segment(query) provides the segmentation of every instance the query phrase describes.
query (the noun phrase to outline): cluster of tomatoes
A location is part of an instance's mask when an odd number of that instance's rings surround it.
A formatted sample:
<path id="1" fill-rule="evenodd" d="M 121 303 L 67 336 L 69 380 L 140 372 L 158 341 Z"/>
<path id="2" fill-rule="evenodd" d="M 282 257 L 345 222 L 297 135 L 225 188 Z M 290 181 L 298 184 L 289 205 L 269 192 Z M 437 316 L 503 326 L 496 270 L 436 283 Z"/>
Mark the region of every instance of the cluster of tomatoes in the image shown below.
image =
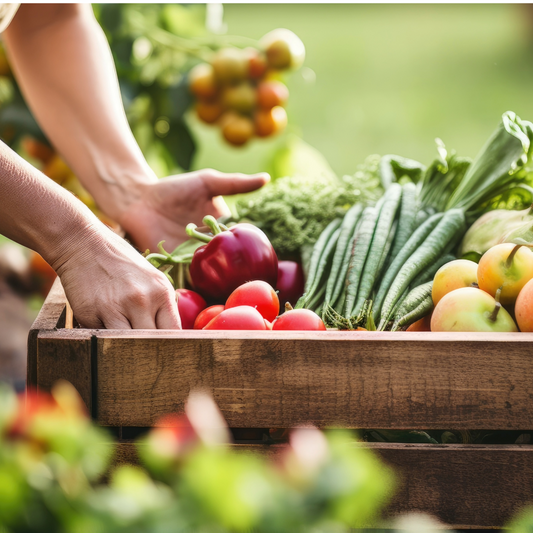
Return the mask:
<path id="1" fill-rule="evenodd" d="M 233 291 L 224 305 L 213 305 L 208 307 L 205 301 L 198 293 L 185 289 L 176 290 L 179 310 L 183 329 L 226 330 L 314 330 L 318 331 L 326 329 L 320 317 L 312 311 L 304 309 L 293 309 L 289 303 L 285 304 L 285 312 L 280 316 L 280 301 L 278 295 L 272 286 L 263 281 L 258 280 L 245 283 Z"/>
<path id="2" fill-rule="evenodd" d="M 189 73 L 189 87 L 196 99 L 195 110 L 199 119 L 206 123 L 219 125 L 226 141 L 235 146 L 242 146 L 254 136 L 267 137 L 283 130 L 287 124 L 287 115 L 284 107 L 288 99 L 289 92 L 285 84 L 279 78 L 281 71 L 299 68 L 304 61 L 305 48 L 301 40 L 290 30 L 276 29 L 264 36 L 260 41 L 260 48 L 247 48 L 225 47 L 217 51 L 210 62 L 196 65 Z"/>

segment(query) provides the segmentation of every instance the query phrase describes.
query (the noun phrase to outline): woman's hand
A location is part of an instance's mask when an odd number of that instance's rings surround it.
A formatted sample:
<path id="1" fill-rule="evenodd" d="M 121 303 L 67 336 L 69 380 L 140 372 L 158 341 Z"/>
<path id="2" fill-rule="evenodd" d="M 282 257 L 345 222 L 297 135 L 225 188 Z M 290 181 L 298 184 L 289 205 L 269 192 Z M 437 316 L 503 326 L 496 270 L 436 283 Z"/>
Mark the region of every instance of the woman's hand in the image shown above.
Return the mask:
<path id="1" fill-rule="evenodd" d="M 230 195 L 250 192 L 261 187 L 269 181 L 269 174 L 263 173 L 254 175 L 234 174 L 226 174 L 210 169 L 198 171 L 165 178 L 155 182 L 139 185 L 140 192 L 136 195 L 138 199 L 129 205 L 119 218 L 118 222 L 140 250 L 155 250 L 160 241 L 165 240 L 165 247 L 171 250 L 189 238 L 185 231 L 188 222 L 202 225 L 202 218 L 209 214 L 216 218 L 230 214 L 229 208 L 220 195 Z"/>
<path id="2" fill-rule="evenodd" d="M 174 290 L 166 276 L 151 265 L 123 239 L 101 224 L 96 230 L 89 229 L 80 242 L 68 246 L 63 253 L 56 257 L 52 265 L 58 274 L 75 317 L 82 326 L 87 328 L 128 329 L 182 329 Z"/>

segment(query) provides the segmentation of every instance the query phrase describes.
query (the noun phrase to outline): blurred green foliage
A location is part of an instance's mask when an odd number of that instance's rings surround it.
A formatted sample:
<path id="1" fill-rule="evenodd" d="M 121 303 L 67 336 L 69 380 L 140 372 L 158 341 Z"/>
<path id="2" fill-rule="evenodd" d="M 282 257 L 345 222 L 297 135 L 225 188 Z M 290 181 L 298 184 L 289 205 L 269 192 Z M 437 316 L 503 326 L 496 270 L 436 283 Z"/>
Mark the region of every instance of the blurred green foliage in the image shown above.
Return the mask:
<path id="1" fill-rule="evenodd" d="M 205 413 L 211 409 L 203 403 L 199 413 L 168 416 L 138 443 L 139 452 L 147 469 L 126 465 L 115 468 L 105 483 L 102 477 L 108 467 L 113 445 L 103 430 L 94 426 L 84 413 L 81 401 L 71 384 L 62 381 L 53 388 L 52 396 L 31 393 L 25 404 L 5 386 L 0 386 L 0 531 L 10 533 L 155 533 L 191 532 L 220 533 L 253 531 L 268 533 L 347 532 L 350 526 L 364 526 L 375 522 L 394 487 L 392 474 L 369 450 L 353 444 L 349 436 L 338 432 L 325 436 L 315 428 L 294 431 L 289 445 L 274 463 L 259 455 L 233 452 L 223 445 L 225 430 L 214 440 L 215 432 L 205 433 Z"/>

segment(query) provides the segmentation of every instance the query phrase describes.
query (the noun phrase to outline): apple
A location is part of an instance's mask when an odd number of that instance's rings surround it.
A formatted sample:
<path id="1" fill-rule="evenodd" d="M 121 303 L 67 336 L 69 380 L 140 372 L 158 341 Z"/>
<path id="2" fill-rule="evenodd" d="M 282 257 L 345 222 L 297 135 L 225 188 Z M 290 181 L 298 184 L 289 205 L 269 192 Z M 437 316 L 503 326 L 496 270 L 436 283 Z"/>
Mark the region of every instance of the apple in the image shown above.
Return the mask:
<path id="1" fill-rule="evenodd" d="M 525 332 L 533 332 L 533 280 L 529 280 L 525 285 L 520 292 L 517 298 L 514 311 L 515 315 L 520 331 Z"/>
<path id="2" fill-rule="evenodd" d="M 520 291 L 529 280 L 533 279 L 533 253 L 529 248 L 509 243 L 504 243 L 493 246 L 481 257 L 477 270 L 479 288 L 494 296 L 497 290 L 501 288 L 500 302 L 504 305 L 512 305 L 516 300 Z"/>
<path id="3" fill-rule="evenodd" d="M 469 260 L 459 259 L 447 263 L 440 268 L 435 275 L 432 290 L 432 297 L 434 305 L 438 304 L 442 297 L 452 291 L 460 288 L 467 287 L 477 284 L 477 273 L 478 267 L 477 263 Z"/>
<path id="4" fill-rule="evenodd" d="M 472 287 L 463 287 L 455 290 L 445 295 L 439 302 L 433 312 L 431 320 L 431 332 L 445 332 L 449 331 L 470 332 L 517 332 L 517 327 L 510 315 L 494 298 L 485 291 Z"/>

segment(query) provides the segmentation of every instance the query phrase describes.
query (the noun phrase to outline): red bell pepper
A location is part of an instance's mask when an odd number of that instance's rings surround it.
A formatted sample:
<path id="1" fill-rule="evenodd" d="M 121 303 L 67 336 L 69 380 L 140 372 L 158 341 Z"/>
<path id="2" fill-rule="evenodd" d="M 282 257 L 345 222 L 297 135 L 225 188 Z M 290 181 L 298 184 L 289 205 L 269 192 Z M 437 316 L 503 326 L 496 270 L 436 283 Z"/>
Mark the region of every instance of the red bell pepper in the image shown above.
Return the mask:
<path id="1" fill-rule="evenodd" d="M 275 251 L 267 237 L 259 228 L 247 223 L 239 223 L 229 229 L 219 224 L 213 216 L 207 216 L 202 220 L 211 231 L 212 235 L 198 231 L 195 224 L 189 224 L 186 229 L 189 236 L 194 237 L 207 243 L 195 250 L 190 267 L 190 274 L 193 288 L 209 301 L 224 303 L 227 297 L 239 286 L 249 281 L 260 280 L 264 281 L 275 287 L 278 274 L 278 261 Z"/>

